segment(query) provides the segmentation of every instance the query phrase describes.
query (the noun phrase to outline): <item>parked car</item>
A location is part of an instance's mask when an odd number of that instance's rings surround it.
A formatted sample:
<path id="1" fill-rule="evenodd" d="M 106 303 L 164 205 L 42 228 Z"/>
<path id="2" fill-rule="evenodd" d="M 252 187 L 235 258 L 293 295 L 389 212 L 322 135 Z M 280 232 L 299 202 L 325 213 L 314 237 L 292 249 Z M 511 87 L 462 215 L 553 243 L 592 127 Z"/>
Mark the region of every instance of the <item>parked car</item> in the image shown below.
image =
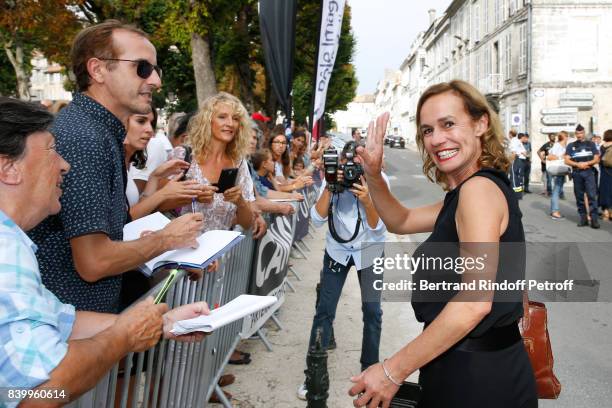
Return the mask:
<path id="1" fill-rule="evenodd" d="M 399 146 L 401 149 L 405 148 L 405 143 L 406 143 L 404 138 L 396 135 L 397 136 L 392 136 L 391 135 L 389 144 L 391 148 Z"/>
<path id="2" fill-rule="evenodd" d="M 392 137 L 392 135 L 386 135 L 384 138 L 384 145 L 389 145 Z"/>

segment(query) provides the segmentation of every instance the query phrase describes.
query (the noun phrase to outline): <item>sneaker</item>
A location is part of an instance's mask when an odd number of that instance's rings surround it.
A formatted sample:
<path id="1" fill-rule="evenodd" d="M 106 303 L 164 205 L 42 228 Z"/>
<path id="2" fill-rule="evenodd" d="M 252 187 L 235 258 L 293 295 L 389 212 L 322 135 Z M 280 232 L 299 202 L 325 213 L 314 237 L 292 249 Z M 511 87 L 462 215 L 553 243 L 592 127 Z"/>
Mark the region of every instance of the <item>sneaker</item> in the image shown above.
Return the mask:
<path id="1" fill-rule="evenodd" d="M 597 219 L 593 219 L 590 224 L 591 228 L 595 229 L 599 229 L 600 228 L 600 224 L 599 224 Z"/>
<path id="2" fill-rule="evenodd" d="M 306 401 L 307 388 L 305 383 L 302 383 L 298 389 L 296 394 L 298 399 Z"/>
<path id="3" fill-rule="evenodd" d="M 583 227 L 588 225 L 588 222 L 586 218 L 581 218 L 577 225 L 579 227 Z"/>

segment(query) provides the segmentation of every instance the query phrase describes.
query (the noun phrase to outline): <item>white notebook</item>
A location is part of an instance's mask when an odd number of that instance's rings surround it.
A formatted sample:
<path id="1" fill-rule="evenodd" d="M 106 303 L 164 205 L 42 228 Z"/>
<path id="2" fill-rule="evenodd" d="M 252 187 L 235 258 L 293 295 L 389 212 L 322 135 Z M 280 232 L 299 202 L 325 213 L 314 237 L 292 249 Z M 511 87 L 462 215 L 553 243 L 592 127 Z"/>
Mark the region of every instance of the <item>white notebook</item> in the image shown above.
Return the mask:
<path id="1" fill-rule="evenodd" d="M 180 335 L 195 332 L 211 332 L 242 318 L 272 305 L 278 300 L 275 296 L 266 296 L 246 295 L 239 296 L 225 305 L 211 311 L 209 315 L 205 315 L 190 319 L 175 322 L 171 332 L 176 335 Z"/>
<path id="2" fill-rule="evenodd" d="M 165 252 L 140 266 L 141 272 L 150 277 L 156 269 L 166 266 L 173 265 L 178 268 L 189 268 L 202 269 L 212 262 L 217 259 L 241 241 L 245 237 L 236 231 L 220 230 L 212 230 L 204 233 L 197 238 L 199 245 L 197 249 L 189 248 L 180 249 Z M 164 228 L 171 221 L 161 213 L 157 212 L 148 216 L 138 219 L 124 226 L 124 241 L 138 239 L 144 231 L 156 231 Z"/>

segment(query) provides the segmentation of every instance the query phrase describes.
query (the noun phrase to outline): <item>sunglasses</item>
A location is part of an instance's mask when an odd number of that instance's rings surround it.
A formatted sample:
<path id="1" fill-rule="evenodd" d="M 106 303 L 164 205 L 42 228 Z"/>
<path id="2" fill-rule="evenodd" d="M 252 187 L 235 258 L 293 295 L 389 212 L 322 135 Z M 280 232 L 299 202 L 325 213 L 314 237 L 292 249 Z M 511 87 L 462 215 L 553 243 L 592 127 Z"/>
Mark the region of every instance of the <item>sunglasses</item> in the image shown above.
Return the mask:
<path id="1" fill-rule="evenodd" d="M 162 76 L 162 69 L 158 66 L 152 64 L 146 60 L 142 59 L 136 60 L 118 59 L 104 58 L 100 58 L 100 60 L 109 61 L 129 62 L 136 63 L 136 72 L 139 77 L 143 79 L 149 78 L 154 70 L 158 75 L 161 80 Z"/>

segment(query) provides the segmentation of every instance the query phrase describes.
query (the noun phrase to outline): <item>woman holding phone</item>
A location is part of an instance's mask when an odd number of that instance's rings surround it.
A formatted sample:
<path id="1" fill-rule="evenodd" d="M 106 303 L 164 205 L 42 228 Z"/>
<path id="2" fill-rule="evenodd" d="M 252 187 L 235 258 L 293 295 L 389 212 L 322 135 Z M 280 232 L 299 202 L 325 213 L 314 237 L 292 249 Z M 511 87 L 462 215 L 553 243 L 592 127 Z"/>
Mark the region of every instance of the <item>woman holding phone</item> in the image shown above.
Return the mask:
<path id="1" fill-rule="evenodd" d="M 237 175 L 232 187 L 222 193 L 216 192 L 211 203 L 194 202 L 181 208 L 181 214 L 197 211 L 203 212 L 204 220 L 204 231 L 219 229 L 226 230 L 237 224 L 246 230 L 252 226 L 253 214 L 250 203 L 255 200 L 252 181 L 245 158 L 248 150 L 250 124 L 247 112 L 241 102 L 234 96 L 224 92 L 220 92 L 206 100 L 203 105 L 189 123 L 187 133 L 187 142 L 192 148 L 192 162 L 186 174 L 187 179 L 192 179 L 204 185 L 226 184 L 226 178 L 220 179 L 223 169 L 237 169 Z"/>
<path id="2" fill-rule="evenodd" d="M 212 202 L 212 192 L 209 187 L 203 186 L 194 180 L 179 181 L 180 177 L 189 166 L 187 162 L 180 160 L 169 160 L 158 166 L 149 176 L 142 191 L 139 191 L 134 178 L 134 173 L 145 166 L 147 161 L 146 148 L 149 142 L 154 135 L 157 121 L 157 113 L 153 106 L 151 112 L 147 114 L 135 114 L 128 117 L 126 137 L 124 141 L 125 161 L 128 174 L 126 189 L 126 195 L 130 208 L 130 215 L 132 219 L 137 219 L 145 216 L 157 210 L 163 211 L 189 204 L 195 199 L 202 202 Z"/>

